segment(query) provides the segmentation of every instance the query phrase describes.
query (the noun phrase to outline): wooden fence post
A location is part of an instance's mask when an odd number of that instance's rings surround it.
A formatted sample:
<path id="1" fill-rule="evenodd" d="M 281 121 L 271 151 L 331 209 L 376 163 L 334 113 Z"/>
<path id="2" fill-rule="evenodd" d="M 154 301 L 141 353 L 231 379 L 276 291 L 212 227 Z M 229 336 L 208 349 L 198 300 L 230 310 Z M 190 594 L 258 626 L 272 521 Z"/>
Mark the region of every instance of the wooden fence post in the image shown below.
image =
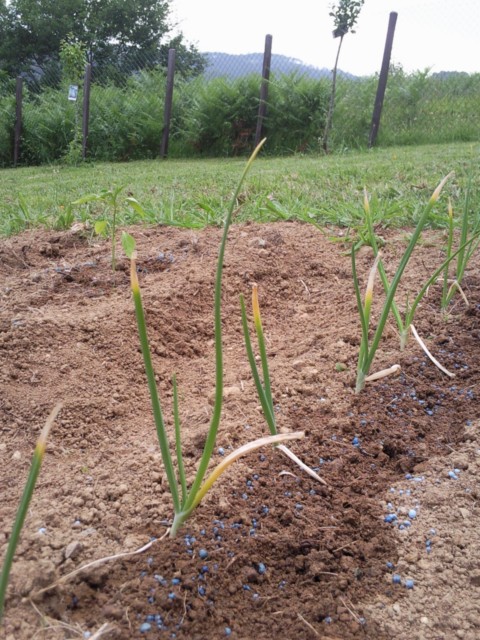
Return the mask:
<path id="1" fill-rule="evenodd" d="M 265 39 L 264 59 L 263 60 L 262 78 L 260 90 L 260 98 L 255 139 L 255 148 L 259 143 L 263 136 L 263 123 L 267 112 L 268 86 L 270 74 L 272 47 L 272 35 L 267 35 Z"/>
<path id="2" fill-rule="evenodd" d="M 20 77 L 16 77 L 16 110 L 15 121 L 14 138 L 13 161 L 14 168 L 17 166 L 20 155 L 21 136 L 22 128 L 22 112 L 23 90 L 23 79 Z"/>
<path id="3" fill-rule="evenodd" d="M 82 159 L 85 160 L 87 153 L 89 129 L 90 94 L 91 82 L 91 65 L 89 62 L 85 68 L 83 95 L 82 131 Z"/>
<path id="4" fill-rule="evenodd" d="M 390 60 L 396 23 L 398 14 L 395 12 L 391 12 L 389 18 L 389 22 L 383 58 L 374 106 L 368 145 L 371 149 L 375 144 L 379 128 L 389 70 Z"/>
<path id="5" fill-rule="evenodd" d="M 175 64 L 175 60 L 176 50 L 172 48 L 173 49 L 169 49 L 168 57 L 167 78 L 164 112 L 164 122 L 160 153 L 162 158 L 167 158 L 168 150 L 170 127 L 172 109 L 174 84 Z"/>

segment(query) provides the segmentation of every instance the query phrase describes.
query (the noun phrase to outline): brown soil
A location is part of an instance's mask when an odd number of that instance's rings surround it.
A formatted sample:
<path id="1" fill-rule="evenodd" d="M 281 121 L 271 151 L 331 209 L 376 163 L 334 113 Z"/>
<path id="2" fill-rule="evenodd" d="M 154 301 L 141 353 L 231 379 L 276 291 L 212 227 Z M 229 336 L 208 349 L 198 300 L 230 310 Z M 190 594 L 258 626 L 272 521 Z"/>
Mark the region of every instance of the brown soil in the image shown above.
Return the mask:
<path id="1" fill-rule="evenodd" d="M 214 462 L 221 460 L 218 446 L 227 452 L 267 432 L 244 351 L 238 297 L 258 282 L 279 428 L 305 431 L 306 439 L 292 443 L 290 448 L 325 479 L 327 487 L 313 480 L 279 452 L 268 448 L 234 464 L 174 539 L 157 540 L 146 552 L 87 570 L 39 596 L 37 592 L 69 572 L 103 556 L 136 549 L 165 533 L 172 511 L 150 408 L 125 262 L 112 278 L 108 242 L 93 243 L 73 233 L 32 232 L 0 242 L 1 471 L 0 552 L 3 556 L 37 436 L 52 407 L 60 400 L 65 405 L 55 423 L 13 568 L 1 635 L 9 640 L 92 637 L 103 626 L 107 638 L 250 639 L 462 638 L 472 640 L 480 633 L 480 552 L 478 540 L 479 402 L 480 283 L 477 258 L 472 261 L 464 281 L 469 308 L 457 297 L 447 318 L 439 309 L 439 285 L 432 288 L 417 314 L 416 325 L 432 352 L 456 377 L 451 380 L 427 359 L 413 338 L 401 354 L 395 325 L 389 321 L 373 370 L 400 363 L 401 375 L 372 383 L 359 395 L 352 393 L 360 334 L 347 247 L 330 241 L 312 226 L 283 223 L 238 225 L 231 229 L 225 263 L 223 305 L 225 360 L 225 399 Z M 221 230 L 213 227 L 197 233 L 172 228 L 136 229 L 140 277 L 156 371 L 168 426 L 171 431 L 172 373 L 178 374 L 185 461 L 189 478 L 195 471 L 211 416 L 214 381 L 213 324 L 213 278 Z M 405 276 L 399 301 L 441 262 L 444 237 L 431 231 L 418 248 Z M 393 271 L 405 246 L 405 232 L 388 232 L 385 263 Z M 362 248 L 357 261 L 363 282 L 373 261 L 370 248 Z M 388 512 L 398 515 L 393 524 L 383 521 Z"/>

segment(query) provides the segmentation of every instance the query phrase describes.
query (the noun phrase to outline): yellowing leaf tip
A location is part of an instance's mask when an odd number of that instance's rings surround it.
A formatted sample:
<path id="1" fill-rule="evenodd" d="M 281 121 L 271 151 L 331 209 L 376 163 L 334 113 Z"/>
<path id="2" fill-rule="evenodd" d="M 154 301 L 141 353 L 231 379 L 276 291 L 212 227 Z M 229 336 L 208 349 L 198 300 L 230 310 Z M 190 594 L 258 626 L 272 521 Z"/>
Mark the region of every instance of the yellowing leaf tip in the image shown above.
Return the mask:
<path id="1" fill-rule="evenodd" d="M 130 264 L 130 271 L 131 288 L 134 293 L 139 292 L 139 284 L 136 267 L 136 250 L 132 254 Z"/>
<path id="2" fill-rule="evenodd" d="M 368 194 L 366 187 L 364 187 L 364 209 L 366 213 L 368 213 L 370 212 L 370 208 Z"/>
<path id="3" fill-rule="evenodd" d="M 255 324 L 257 324 L 261 322 L 260 310 L 259 306 L 258 293 L 258 287 L 255 283 L 252 287 L 252 302 L 253 316 Z"/>
<path id="4" fill-rule="evenodd" d="M 436 188 L 431 197 L 431 203 L 433 204 L 437 201 L 444 186 L 447 181 L 454 173 L 453 171 L 452 171 L 444 177 Z"/>

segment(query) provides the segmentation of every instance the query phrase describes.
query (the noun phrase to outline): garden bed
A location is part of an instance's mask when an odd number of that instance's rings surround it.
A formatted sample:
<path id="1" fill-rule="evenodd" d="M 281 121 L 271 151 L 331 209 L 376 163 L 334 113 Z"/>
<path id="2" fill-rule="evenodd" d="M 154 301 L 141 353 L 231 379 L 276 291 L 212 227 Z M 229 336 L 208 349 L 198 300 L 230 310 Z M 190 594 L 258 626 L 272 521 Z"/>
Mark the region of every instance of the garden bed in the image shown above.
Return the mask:
<path id="1" fill-rule="evenodd" d="M 226 252 L 222 308 L 225 355 L 225 399 L 214 461 L 238 446 L 267 433 L 245 353 L 240 316 L 239 293 L 249 298 L 252 283 L 258 283 L 279 430 L 305 431 L 306 438 L 289 446 L 327 482 L 319 484 L 270 447 L 236 462 L 174 538 L 158 540 L 144 553 L 88 570 L 42 594 L 36 593 L 72 570 L 100 557 L 137 549 L 165 533 L 172 511 L 155 431 L 137 334 L 126 259 L 120 258 L 117 273 L 111 274 L 108 243 L 73 233 L 28 232 L 0 242 L 1 484 L 2 488 L 0 551 L 2 557 L 39 431 L 56 401 L 65 405 L 54 425 L 13 568 L 3 625 L 8 640 L 87 637 L 103 627 L 107 638 L 269 639 L 314 638 L 474 638 L 480 626 L 478 515 L 479 422 L 480 286 L 478 256 L 471 261 L 463 283 L 470 307 L 457 296 L 447 315 L 440 311 L 440 285 L 433 286 L 418 309 L 415 326 L 433 353 L 456 377 L 448 378 L 428 360 L 412 336 L 402 353 L 394 321 L 388 322 L 372 371 L 400 363 L 402 373 L 370 384 L 357 396 L 353 390 L 361 334 L 347 245 L 333 242 L 312 226 L 295 223 L 251 224 L 232 226 Z M 193 476 L 209 425 L 214 390 L 213 285 L 221 228 L 198 230 L 131 228 L 137 241 L 139 273 L 156 373 L 171 432 L 172 374 L 177 373 L 187 476 Z M 440 232 L 427 232 L 416 249 L 399 288 L 397 302 L 403 307 L 407 291 L 412 295 L 443 260 L 445 239 Z M 391 275 L 406 246 L 407 230 L 386 231 L 385 266 Z M 374 260 L 370 247 L 359 250 L 357 266 L 363 283 Z M 373 311 L 375 320 L 383 293 L 377 281 Z"/>

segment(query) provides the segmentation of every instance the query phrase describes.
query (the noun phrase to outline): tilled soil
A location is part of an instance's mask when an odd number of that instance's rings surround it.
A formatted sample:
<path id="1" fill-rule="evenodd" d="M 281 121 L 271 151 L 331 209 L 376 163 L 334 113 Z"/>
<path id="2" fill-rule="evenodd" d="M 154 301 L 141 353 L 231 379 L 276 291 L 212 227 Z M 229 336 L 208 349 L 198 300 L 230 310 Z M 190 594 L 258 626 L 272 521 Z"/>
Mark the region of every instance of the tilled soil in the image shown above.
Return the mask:
<path id="1" fill-rule="evenodd" d="M 223 294 L 224 406 L 213 462 L 250 440 L 268 434 L 244 350 L 238 294 L 250 297 L 251 285 L 257 282 L 268 349 L 278 428 L 306 433 L 289 447 L 320 474 L 326 485 L 313 480 L 278 451 L 268 448 L 241 459 L 225 474 L 173 540 L 163 537 L 173 513 L 153 422 L 130 293 L 127 261 L 121 257 L 116 274 L 110 270 L 109 244 L 73 233 L 29 232 L 0 242 L 1 469 L 0 552 L 3 556 L 37 437 L 52 407 L 60 400 L 64 406 L 53 428 L 13 568 L 1 635 L 9 640 L 64 638 L 292 639 L 476 639 L 480 633 L 480 559 L 478 533 L 480 293 L 477 256 L 471 261 L 463 283 L 469 307 L 457 296 L 447 314 L 440 312 L 440 284 L 433 286 L 415 316 L 415 326 L 434 355 L 456 377 L 450 378 L 432 364 L 412 337 L 402 353 L 394 322 L 388 323 L 372 370 L 400 364 L 401 374 L 371 383 L 358 395 L 353 392 L 360 332 L 347 245 L 333 242 L 314 227 L 295 223 L 234 225 L 226 251 Z M 192 480 L 211 418 L 214 391 L 213 284 L 221 228 L 194 232 L 171 228 L 135 228 L 139 273 L 156 373 L 168 429 L 172 433 L 172 374 L 178 379 L 185 467 Z M 428 232 L 415 252 L 397 297 L 400 308 L 442 261 L 445 240 L 440 232 Z M 406 245 L 407 230 L 388 231 L 383 261 L 392 275 Z M 155 537 L 151 547 L 141 553 L 87 569 L 44 592 L 39 592 L 70 572 L 100 558 L 141 548 Z M 371 248 L 363 247 L 357 258 L 363 283 L 373 262 Z M 377 281 L 374 320 L 383 294 Z"/>

